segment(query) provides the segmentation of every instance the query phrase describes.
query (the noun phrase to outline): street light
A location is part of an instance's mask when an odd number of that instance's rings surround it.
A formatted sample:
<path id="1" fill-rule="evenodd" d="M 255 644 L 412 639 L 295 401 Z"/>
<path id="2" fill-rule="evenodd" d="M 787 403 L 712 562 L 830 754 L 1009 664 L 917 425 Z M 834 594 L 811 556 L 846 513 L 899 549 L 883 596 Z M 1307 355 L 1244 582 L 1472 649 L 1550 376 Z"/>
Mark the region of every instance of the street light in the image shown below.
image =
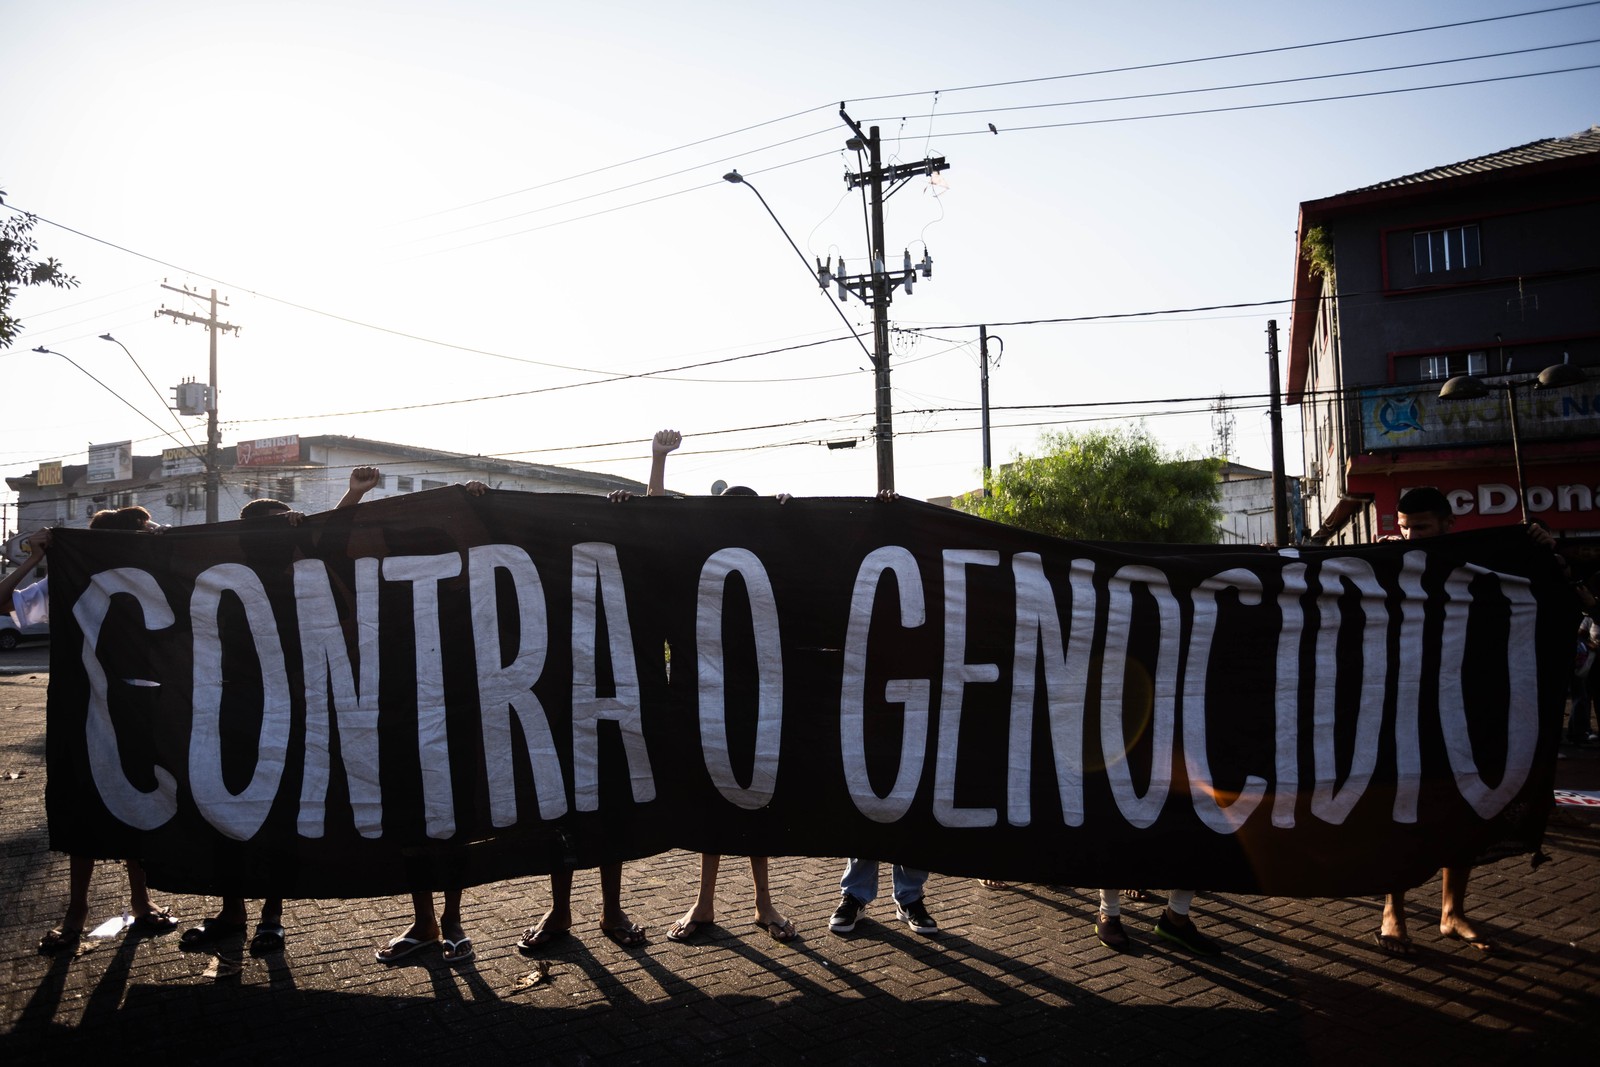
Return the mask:
<path id="1" fill-rule="evenodd" d="M 1491 381 L 1477 376 L 1461 375 L 1448 379 L 1437 394 L 1441 400 L 1470 400 L 1487 398 L 1492 390 L 1500 390 L 1505 393 L 1515 468 L 1520 516 L 1525 525 L 1528 521 L 1524 466 L 1521 458 L 1515 395 L 1517 389 L 1526 386 L 1539 390 L 1572 386 L 1586 383 L 1587 379 L 1582 369 L 1567 362 L 1546 367 L 1534 377 L 1501 381 Z"/>
<path id="2" fill-rule="evenodd" d="M 844 323 L 850 334 L 857 342 L 874 368 L 879 400 L 876 406 L 876 432 L 880 471 L 880 482 L 882 482 L 882 469 L 886 464 L 892 472 L 892 461 L 887 451 L 891 446 L 891 432 L 887 402 L 887 379 L 878 359 L 862 340 L 840 306 L 827 297 L 826 288 L 819 290 Z M 743 185 L 754 193 L 798 256 L 808 277 L 816 277 L 805 257 L 758 189 L 736 170 L 732 170 L 722 177 L 731 184 Z"/>

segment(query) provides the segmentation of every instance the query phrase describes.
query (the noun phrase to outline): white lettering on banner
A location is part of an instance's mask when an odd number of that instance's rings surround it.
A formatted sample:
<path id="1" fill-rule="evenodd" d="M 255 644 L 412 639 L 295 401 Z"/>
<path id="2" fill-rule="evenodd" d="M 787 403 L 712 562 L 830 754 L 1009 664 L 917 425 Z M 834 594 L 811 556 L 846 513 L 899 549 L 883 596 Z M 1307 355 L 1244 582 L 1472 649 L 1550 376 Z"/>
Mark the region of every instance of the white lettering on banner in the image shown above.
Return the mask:
<path id="1" fill-rule="evenodd" d="M 1286 563 L 1281 570 L 1282 587 L 1278 597 L 1280 625 L 1275 666 L 1274 706 L 1276 713 L 1275 736 L 1275 772 L 1276 778 L 1272 814 L 1273 826 L 1290 829 L 1295 825 L 1294 810 L 1299 788 L 1298 688 L 1300 676 L 1299 661 L 1305 614 L 1301 601 L 1308 589 L 1306 564 Z"/>
<path id="2" fill-rule="evenodd" d="M 1040 555 L 1023 551 L 1010 558 L 1014 606 L 1011 664 L 967 662 L 973 619 L 970 567 L 1005 567 L 997 550 L 949 549 L 942 552 L 942 626 L 925 631 L 927 596 L 916 555 L 902 546 L 882 546 L 865 555 L 854 577 L 842 657 L 839 746 L 845 786 L 856 809 L 877 824 L 903 819 L 927 783 L 931 817 L 945 828 L 991 827 L 999 809 L 955 804 L 968 686 L 1002 684 L 1009 666 L 1009 693 L 983 705 L 1004 710 L 969 722 L 965 736 L 1006 744 L 1006 822 L 1031 825 L 1035 731 L 1047 725 L 1064 825 L 1085 822 L 1086 706 L 1092 671 L 1099 670 L 1099 746 L 1110 796 L 1128 825 L 1145 829 L 1161 819 L 1176 773 L 1200 821 L 1216 833 L 1236 833 L 1271 796 L 1272 825 L 1293 828 L 1299 797 L 1324 824 L 1344 824 L 1370 787 L 1390 721 L 1395 757 L 1394 822 L 1418 822 L 1424 712 L 1436 713 L 1458 792 L 1482 819 L 1497 815 L 1528 782 L 1538 735 L 1536 605 L 1529 580 L 1467 565 L 1450 573 L 1427 613 L 1426 552 L 1407 549 L 1387 580 L 1358 555 L 1280 564 L 1278 580 L 1257 569 L 1231 568 L 1199 580 L 1181 605 L 1163 569 L 1123 564 L 1097 593 L 1095 560 L 1062 560 L 1070 608 L 1064 617 Z M 380 595 L 383 581 L 409 583 L 424 831 L 438 839 L 456 832 L 443 677 L 446 641 L 473 641 L 486 794 L 495 827 L 517 824 L 516 737 L 526 743 L 540 819 L 599 808 L 599 722 L 619 724 L 634 803 L 653 801 L 656 790 L 643 735 L 640 687 L 622 573 L 614 545 L 587 542 L 572 548 L 572 790 L 569 794 L 550 716 L 534 691 L 546 668 L 550 637 L 545 588 L 529 553 L 514 545 L 475 546 L 465 553 L 471 632 L 442 615 L 440 583 L 461 574 L 461 554 L 356 559 L 353 611 L 344 619 L 325 563 L 300 559 L 293 569 L 296 655 L 287 655 L 261 578 L 242 564 L 220 563 L 197 576 L 188 606 L 193 662 L 187 789 L 202 816 L 224 836 L 245 841 L 260 832 L 285 779 L 294 705 L 285 662 L 303 663 L 306 738 L 297 830 L 306 838 L 323 837 L 336 733 L 356 832 L 375 839 L 384 833 L 379 757 Z M 698 717 L 705 764 L 719 795 L 736 807 L 756 811 L 776 797 L 784 712 L 783 620 L 765 564 L 748 549 L 714 551 L 701 568 L 695 611 Z M 175 626 L 174 614 L 154 576 L 128 567 L 95 574 L 74 605 L 88 687 L 85 739 L 93 783 L 109 813 L 135 829 L 155 829 L 174 817 L 179 790 L 173 773 L 154 766 L 155 790 L 138 790 L 123 771 L 99 646 L 139 636 L 101 634 L 116 595 L 134 596 L 148 632 Z M 1220 789 L 1210 768 L 1209 727 L 1234 716 L 1241 682 L 1212 668 L 1214 652 L 1277 630 L 1271 682 L 1259 657 L 1247 680 L 1250 708 L 1272 702 L 1273 768 L 1229 769 L 1243 780 Z M 1504 669 L 1493 665 L 1508 693 L 1506 766 L 1479 772 L 1467 723 L 1463 671 L 1474 617 L 1510 627 Z M 234 794 L 222 779 L 226 707 L 222 667 L 224 648 L 247 639 L 261 667 L 261 719 L 249 784 Z M 873 617 L 886 578 L 898 591 L 888 646 L 920 663 L 941 654 L 938 706 L 929 677 L 890 677 L 867 703 Z M 735 775 L 728 737 L 728 677 L 752 669 L 757 688 L 755 730 L 749 784 Z M 731 673 L 722 636 L 728 584 L 737 573 L 746 587 L 755 657 Z M 879 796 L 868 777 L 867 717 L 898 727 L 898 750 L 890 789 Z M 232 596 L 242 609 L 245 634 L 222 634 L 221 604 Z M 1128 752 L 1148 735 L 1149 783 L 1137 785 Z M 1421 678 L 1430 628 L 1438 627 L 1438 678 Z M 1300 783 L 1302 716 L 1310 721 L 1311 782 Z M 612 679 L 604 689 L 596 667 L 603 624 Z M 875 678 L 895 673 L 893 659 L 878 650 Z"/>
<path id="3" fill-rule="evenodd" d="M 265 822 L 279 788 L 287 759 L 291 720 L 291 701 L 283 650 L 271 606 L 257 574 L 245 565 L 232 563 L 215 565 L 198 575 L 190 599 L 190 622 L 193 632 L 193 715 L 189 751 L 190 787 L 200 814 L 221 833 L 236 840 L 250 840 Z M 235 595 L 243 609 L 261 672 L 261 727 L 257 741 L 256 766 L 243 792 L 234 795 L 223 780 L 221 709 L 224 685 L 222 647 L 218 615 L 225 594 Z"/>
<path id="4" fill-rule="evenodd" d="M 1032 743 L 1038 657 L 1043 660 L 1046 708 L 1059 796 L 1065 825 L 1083 825 L 1083 694 L 1087 693 L 1090 649 L 1095 623 L 1096 602 L 1092 582 L 1093 566 L 1089 560 L 1072 560 L 1069 567 L 1071 646 L 1061 628 L 1052 588 L 1043 572 L 1042 559 L 1037 553 L 1019 553 L 1012 559 L 1016 593 L 1016 611 L 1007 775 L 1007 822 L 1015 827 L 1031 825 Z"/>
<path id="5" fill-rule="evenodd" d="M 418 745 L 427 836 L 442 840 L 456 833 L 447 731 L 447 713 L 443 682 L 443 663 L 438 591 L 438 583 L 461 573 L 460 554 L 452 552 L 425 556 L 393 556 L 384 558 L 381 571 L 386 580 L 410 583 L 412 590 L 414 651 Z"/>
<path id="6" fill-rule="evenodd" d="M 85 734 L 91 777 L 110 814 L 138 830 L 153 830 L 169 821 L 178 809 L 176 777 L 158 764 L 153 768 L 158 787 L 148 792 L 139 790 L 126 777 L 109 711 L 108 680 L 97 653 L 101 630 L 114 595 L 127 594 L 134 597 L 141 609 L 147 630 L 165 629 L 176 622 L 170 605 L 154 578 L 142 569 L 118 568 L 95 575 L 73 606 L 73 615 L 83 633 L 82 659 L 88 682 L 89 696 L 85 726 Z"/>
<path id="7" fill-rule="evenodd" d="M 1397 669 L 1396 708 L 1394 732 L 1396 753 L 1396 789 L 1393 818 L 1398 823 L 1415 823 L 1421 779 L 1421 759 L 1419 733 L 1425 592 L 1420 582 L 1427 556 L 1418 550 L 1404 554 L 1399 577 L 1399 584 L 1403 597 L 1400 606 L 1398 661 L 1400 665 L 1414 665 L 1415 669 Z"/>
<path id="8" fill-rule="evenodd" d="M 308 838 L 321 838 L 325 831 L 326 801 L 330 778 L 332 734 L 337 731 L 355 828 L 362 837 L 373 839 L 382 835 L 382 799 L 379 769 L 378 716 L 379 655 L 378 590 L 380 563 L 375 557 L 355 560 L 356 599 L 355 624 L 360 666 L 360 685 L 356 685 L 326 566 L 322 561 L 302 559 L 293 564 L 299 637 L 303 663 L 306 710 L 305 759 L 297 832 Z"/>
<path id="9" fill-rule="evenodd" d="M 548 821 L 567 813 L 566 783 L 547 714 L 533 688 L 543 672 L 549 639 L 545 594 L 539 574 L 527 552 L 516 545 L 477 546 L 469 550 L 469 587 L 485 767 L 492 824 L 501 828 L 517 822 L 511 717 L 513 713 L 528 748 L 540 817 Z M 497 576 L 505 572 L 512 584 L 512 599 L 520 625 L 517 645 L 511 663 L 504 663 L 500 627 L 504 613 L 497 594 Z"/>
<path id="10" fill-rule="evenodd" d="M 944 550 L 943 557 L 944 596 L 944 646 L 933 802 L 933 816 L 943 826 L 967 828 L 993 826 L 997 821 L 996 808 L 957 808 L 955 804 L 955 784 L 963 694 L 966 684 L 994 683 L 999 677 L 999 664 L 965 662 L 965 647 L 968 628 L 966 566 L 998 566 L 1001 554 L 991 550 Z"/>
<path id="11" fill-rule="evenodd" d="M 783 677 L 780 620 L 770 580 L 760 560 L 749 550 L 728 547 L 713 554 L 703 565 L 699 582 L 696 621 L 700 737 L 705 765 L 713 783 L 723 798 L 746 810 L 757 810 L 769 804 L 776 790 L 783 712 Z M 728 578 L 737 572 L 743 579 L 748 595 L 755 645 L 758 691 L 754 756 L 750 786 L 741 786 L 733 769 L 726 727 L 726 677 L 722 619 Z"/>
<path id="12" fill-rule="evenodd" d="M 1254 775 L 1246 775 L 1244 788 L 1233 801 L 1224 803 L 1211 777 L 1207 747 L 1206 723 L 1209 657 L 1217 621 L 1217 595 L 1227 587 L 1236 590 L 1240 605 L 1255 606 L 1262 603 L 1262 582 L 1257 574 L 1238 568 L 1207 578 L 1190 592 L 1195 614 L 1185 665 L 1182 740 L 1192 802 L 1203 823 L 1219 833 L 1234 833 L 1245 823 L 1265 794 L 1269 782 Z"/>
<path id="13" fill-rule="evenodd" d="M 1105 649 L 1102 661 L 1100 715 L 1102 757 L 1117 807 L 1129 824 L 1142 829 L 1156 822 L 1170 789 L 1180 636 L 1180 614 L 1163 572 L 1149 566 L 1131 565 L 1116 570 L 1108 583 L 1109 605 Z M 1129 665 L 1128 646 L 1133 610 L 1132 585 L 1142 584 L 1158 606 L 1159 640 L 1155 676 L 1146 680 L 1151 697 L 1145 706 L 1135 708 L 1137 726 L 1151 731 L 1153 745 L 1150 781 L 1142 796 L 1134 785 L 1127 760 L 1125 679 Z"/>
<path id="14" fill-rule="evenodd" d="M 574 784 L 577 811 L 595 811 L 599 805 L 598 723 L 602 720 L 617 721 L 622 734 L 634 801 L 642 803 L 655 799 L 655 787 L 642 728 L 640 690 L 620 566 L 614 545 L 600 543 L 575 544 L 572 551 L 572 708 Z M 604 609 L 614 691 L 611 697 L 600 697 L 597 686 L 596 649 L 598 619 L 596 596 L 597 584 Z"/>
<path id="15" fill-rule="evenodd" d="M 928 730 L 930 683 L 924 679 L 896 679 L 886 682 L 884 700 L 903 708 L 902 739 L 896 778 L 887 796 L 879 797 L 870 785 L 865 752 L 866 681 L 871 618 L 879 584 L 884 572 L 894 573 L 899 591 L 900 626 L 913 629 L 924 625 L 925 605 L 921 576 L 915 557 L 902 546 L 883 546 L 869 553 L 858 568 L 852 595 L 844 655 L 840 713 L 840 738 L 846 784 L 855 807 L 874 822 L 887 823 L 899 820 L 909 809 L 922 773 Z"/>
<path id="16" fill-rule="evenodd" d="M 1469 565 L 1455 569 L 1446 582 L 1445 622 L 1440 659 L 1439 704 L 1446 752 L 1461 795 L 1481 818 L 1488 819 L 1499 813 L 1521 788 L 1530 771 L 1538 734 L 1538 681 L 1533 619 L 1536 608 L 1527 580 Z M 1465 715 L 1464 667 L 1468 608 L 1473 598 L 1468 587 L 1474 577 L 1492 574 L 1498 579 L 1500 592 L 1510 606 L 1512 622 L 1506 647 L 1509 688 L 1506 765 L 1498 787 L 1489 789 L 1477 771 Z M 1448 676 L 1453 676 L 1463 698 L 1459 701 L 1444 700 Z"/>
<path id="17" fill-rule="evenodd" d="M 1311 810 L 1321 820 L 1336 825 L 1341 824 L 1362 796 L 1375 769 L 1384 708 L 1386 649 L 1386 626 L 1377 626 L 1367 617 L 1351 621 L 1360 623 L 1362 663 L 1353 666 L 1361 680 L 1354 746 L 1348 775 L 1340 787 L 1335 738 L 1337 710 L 1335 700 L 1339 672 L 1338 649 L 1341 621 L 1346 605 L 1342 595 L 1346 581 L 1360 594 L 1360 603 L 1350 610 L 1381 609 L 1385 594 L 1369 564 L 1354 557 L 1336 557 L 1324 560 L 1312 574 L 1321 587 L 1317 599 L 1320 615 L 1316 646 L 1313 692 L 1313 749 L 1316 780 L 1312 793 Z"/>

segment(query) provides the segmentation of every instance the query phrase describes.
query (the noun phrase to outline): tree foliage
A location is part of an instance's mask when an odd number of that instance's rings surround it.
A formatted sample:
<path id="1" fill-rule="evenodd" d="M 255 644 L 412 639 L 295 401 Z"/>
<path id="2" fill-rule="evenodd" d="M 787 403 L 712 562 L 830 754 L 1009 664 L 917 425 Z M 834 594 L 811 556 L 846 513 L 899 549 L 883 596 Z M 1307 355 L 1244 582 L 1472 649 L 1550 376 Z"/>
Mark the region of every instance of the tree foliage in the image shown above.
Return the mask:
<path id="1" fill-rule="evenodd" d="M 27 213 L 13 213 L 0 222 L 0 350 L 8 348 L 22 329 L 21 322 L 11 317 L 10 308 L 14 297 L 22 287 L 47 285 L 58 288 L 69 288 L 78 285 L 77 279 L 65 273 L 58 261 L 52 257 L 40 260 L 36 258 L 38 247 L 32 231 L 37 221 L 36 217 Z M 0 211 L 7 210 L 4 205 L 5 192 L 0 189 Z"/>
<path id="2" fill-rule="evenodd" d="M 991 476 L 991 499 L 975 495 L 958 500 L 959 508 L 982 517 L 1066 539 L 1168 543 L 1215 543 L 1220 521 L 1220 459 L 1194 459 L 1165 454 L 1147 430 L 1141 428 L 1044 435 L 1039 455 L 1023 455 Z"/>

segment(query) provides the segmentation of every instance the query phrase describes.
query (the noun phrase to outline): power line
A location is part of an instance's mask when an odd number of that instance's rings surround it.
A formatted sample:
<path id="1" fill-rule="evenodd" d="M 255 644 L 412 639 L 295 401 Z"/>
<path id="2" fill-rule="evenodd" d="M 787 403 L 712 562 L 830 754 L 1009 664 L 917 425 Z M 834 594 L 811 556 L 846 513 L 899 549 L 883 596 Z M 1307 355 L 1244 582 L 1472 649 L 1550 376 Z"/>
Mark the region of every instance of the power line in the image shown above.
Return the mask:
<path id="1" fill-rule="evenodd" d="M 950 118 L 1108 103 L 1115 103 L 1291 84 L 1354 77 L 1528 54 L 1600 43 L 1600 39 L 1590 39 L 1537 46 L 1514 50 L 1356 70 L 1202 87 L 1042 103 L 1011 105 L 961 111 L 947 111 L 937 117 Z M 912 115 L 905 118 L 936 118 L 932 111 L 926 115 Z"/>
<path id="2" fill-rule="evenodd" d="M 1556 69 L 1417 86 L 1300 99 L 1225 106 L 1141 115 L 1089 119 L 1011 127 L 1006 132 L 1015 133 L 1150 120 L 1227 113 L 1386 96 L 1439 89 L 1472 86 L 1600 69 L 1600 64 L 1591 64 Z M 985 128 L 940 133 L 945 137 L 972 136 L 992 132 Z"/>
<path id="3" fill-rule="evenodd" d="M 1600 0 L 1588 0 L 1578 3 L 1414 28 L 1290 45 L 1189 58 L 1005 81 L 852 99 L 859 103 L 927 96 L 929 92 L 952 93 L 1142 71 L 1260 56 L 1389 38 L 1553 13 L 1596 6 Z"/>
<path id="4" fill-rule="evenodd" d="M 923 97 L 1044 83 L 1208 63 L 1269 55 L 1384 39 L 1543 15 L 1596 6 L 1600 0 L 1582 2 L 1506 14 L 1319 41 L 1164 61 L 930 90 L 922 90 L 847 99 L 859 103 Z M 628 159 L 420 216 L 418 220 L 436 217 L 628 166 L 833 108 L 832 101 L 783 116 Z M 723 160 L 705 166 L 720 165 Z"/>

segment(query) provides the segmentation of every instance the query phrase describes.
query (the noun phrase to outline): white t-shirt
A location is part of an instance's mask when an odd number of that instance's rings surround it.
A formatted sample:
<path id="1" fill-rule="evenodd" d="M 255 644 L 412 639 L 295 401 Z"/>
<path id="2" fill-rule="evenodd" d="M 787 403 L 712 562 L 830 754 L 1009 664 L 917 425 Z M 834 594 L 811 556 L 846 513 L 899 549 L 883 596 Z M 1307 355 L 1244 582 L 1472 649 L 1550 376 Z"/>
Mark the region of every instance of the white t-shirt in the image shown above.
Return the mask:
<path id="1" fill-rule="evenodd" d="M 15 589 L 12 594 L 13 613 L 21 626 L 25 626 L 49 622 L 48 576 L 28 586 Z"/>

